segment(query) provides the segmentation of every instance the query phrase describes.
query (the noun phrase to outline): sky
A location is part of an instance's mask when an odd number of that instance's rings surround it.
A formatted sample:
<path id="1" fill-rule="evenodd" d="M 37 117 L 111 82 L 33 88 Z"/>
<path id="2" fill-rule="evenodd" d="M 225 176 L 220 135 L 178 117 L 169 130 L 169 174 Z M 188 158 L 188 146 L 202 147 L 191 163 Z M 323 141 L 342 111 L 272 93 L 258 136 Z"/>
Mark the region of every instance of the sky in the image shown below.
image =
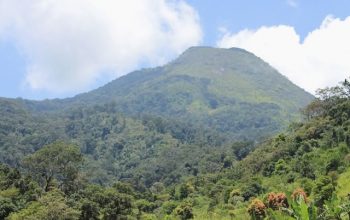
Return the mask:
<path id="1" fill-rule="evenodd" d="M 71 96 L 94 89 L 118 77 L 140 68 L 154 67 L 165 64 L 176 57 L 189 47 L 199 45 L 225 48 L 239 47 L 252 52 L 270 64 L 293 82 L 311 93 L 315 93 L 316 89 L 334 85 L 350 75 L 350 0 L 344 0 L 206 0 L 130 0 L 126 1 L 116 0 L 0 0 L 0 97 L 21 97 L 31 99 L 62 98 Z"/>

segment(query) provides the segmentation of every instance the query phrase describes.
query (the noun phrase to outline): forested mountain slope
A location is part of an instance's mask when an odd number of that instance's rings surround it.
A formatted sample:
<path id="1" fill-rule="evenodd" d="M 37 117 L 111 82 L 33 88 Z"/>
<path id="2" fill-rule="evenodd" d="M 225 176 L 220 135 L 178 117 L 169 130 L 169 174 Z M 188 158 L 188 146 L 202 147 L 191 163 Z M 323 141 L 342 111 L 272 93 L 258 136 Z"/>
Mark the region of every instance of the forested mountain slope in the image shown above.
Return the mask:
<path id="1" fill-rule="evenodd" d="M 55 114 L 47 114 L 33 115 L 22 105 L 12 100 L 0 100 L 0 110 L 1 114 L 0 121 L 0 161 L 14 167 L 22 167 L 20 162 L 25 155 L 32 153 L 44 146 L 57 140 L 61 140 L 79 145 L 82 153 L 86 156 L 85 171 L 90 172 L 89 179 L 100 184 L 107 184 L 119 179 L 127 179 L 137 181 L 143 185 L 150 185 L 155 182 L 161 181 L 167 184 L 177 182 L 183 176 L 217 171 L 221 169 L 224 159 L 234 160 L 233 155 L 228 152 L 231 147 L 227 143 L 227 138 L 214 131 L 202 129 L 187 123 L 167 120 L 157 117 L 145 116 L 139 119 L 134 119 L 124 116 L 117 112 L 115 104 L 108 104 L 82 108 L 78 107 Z"/>
<path id="2" fill-rule="evenodd" d="M 274 219 L 347 220 L 350 216 L 349 180 L 350 172 L 350 82 L 344 81 L 340 86 L 321 90 L 317 99 L 303 110 L 305 120 L 290 125 L 288 130 L 273 137 L 260 144 L 256 149 L 245 157 L 235 161 L 224 159 L 220 169 L 207 173 L 199 173 L 182 178 L 180 182 L 168 185 L 161 181 L 153 183 L 150 187 L 143 187 L 137 182 L 125 179 L 105 187 L 88 183 L 85 178 L 92 173 L 86 173 L 79 164 L 83 164 L 83 155 L 79 153 L 79 147 L 61 142 L 54 142 L 25 157 L 22 161 L 26 166 L 22 173 L 6 166 L 0 166 L 0 218 L 12 220 L 23 219 L 174 219 Z M 23 115 L 16 122 L 20 122 L 27 116 L 15 103 L 11 108 L 1 110 Z M 76 120 L 92 120 L 92 118 L 81 116 L 88 113 L 78 111 L 73 114 Z M 236 149 L 245 146 L 236 143 L 227 152 L 233 155 Z M 139 123 L 124 121 L 113 129 L 120 129 L 129 123 Z M 188 142 L 201 143 L 201 140 L 185 139 Z M 177 129 L 164 128 L 171 134 Z M 143 126 L 150 127 L 150 123 L 143 123 Z M 174 140 L 169 136 L 167 144 Z M 196 160 L 195 155 L 191 155 L 191 160 Z M 105 106 L 105 110 L 114 108 Z M 184 166 L 190 170 L 192 166 Z M 97 111 L 103 115 L 104 111 Z"/>
<path id="3" fill-rule="evenodd" d="M 193 213 L 199 219 L 279 219 L 350 219 L 350 186 L 349 182 L 350 164 L 350 82 L 345 79 L 339 86 L 320 90 L 318 94 L 318 98 L 303 110 L 305 121 L 291 124 L 288 130 L 267 140 L 242 160 L 214 175 L 204 175 L 200 177 L 190 178 L 179 186 L 190 186 L 194 189 L 188 188 L 189 196 L 183 202 L 189 201 L 189 206 L 193 208 Z"/>

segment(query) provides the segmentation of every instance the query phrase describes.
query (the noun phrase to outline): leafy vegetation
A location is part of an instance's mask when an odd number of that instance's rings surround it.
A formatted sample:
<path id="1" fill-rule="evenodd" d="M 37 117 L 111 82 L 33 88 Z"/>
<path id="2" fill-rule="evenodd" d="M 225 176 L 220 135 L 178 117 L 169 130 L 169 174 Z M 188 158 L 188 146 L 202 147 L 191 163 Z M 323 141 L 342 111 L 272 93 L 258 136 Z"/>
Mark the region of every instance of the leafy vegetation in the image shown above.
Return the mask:
<path id="1" fill-rule="evenodd" d="M 20 105 L 12 101 L 6 101 L 0 107 L 4 111 L 0 120 L 0 133 L 2 144 L 0 148 L 0 157 L 1 161 L 13 167 L 20 168 L 28 168 L 31 163 L 22 159 L 27 155 L 37 151 L 44 146 L 60 140 L 78 145 L 86 160 L 83 170 L 90 173 L 88 178 L 93 182 L 105 185 L 121 179 L 133 180 L 149 187 L 153 184 L 160 181 L 167 185 L 179 181 L 182 176 L 196 175 L 200 173 L 216 172 L 225 166 L 231 166 L 236 157 L 231 151 L 232 146 L 228 143 L 226 138 L 214 131 L 199 128 L 193 125 L 173 120 L 167 120 L 160 117 L 144 116 L 140 119 L 134 119 L 123 116 L 117 112 L 114 104 L 99 106 L 94 106 L 90 108 L 76 108 L 56 115 L 44 116 L 33 116 Z M 246 143 L 247 147 L 245 154 L 252 148 L 250 143 Z M 51 158 L 46 158 L 43 163 L 49 162 Z M 42 154 L 47 155 L 44 149 L 41 149 Z M 36 157 L 30 160 L 38 160 Z M 209 153 L 215 150 L 214 154 Z"/>

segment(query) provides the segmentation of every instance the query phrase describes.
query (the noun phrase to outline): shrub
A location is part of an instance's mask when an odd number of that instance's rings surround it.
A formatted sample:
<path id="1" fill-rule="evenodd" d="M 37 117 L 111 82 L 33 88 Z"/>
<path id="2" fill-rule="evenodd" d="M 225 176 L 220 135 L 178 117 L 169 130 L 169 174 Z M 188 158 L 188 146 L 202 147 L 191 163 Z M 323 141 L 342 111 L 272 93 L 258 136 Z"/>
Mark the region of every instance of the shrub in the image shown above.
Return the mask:
<path id="1" fill-rule="evenodd" d="M 295 201 L 299 200 L 300 197 L 306 204 L 308 201 L 307 194 L 305 192 L 302 188 L 298 188 L 294 190 L 292 194 L 292 198 L 294 202 Z"/>
<path id="2" fill-rule="evenodd" d="M 268 207 L 274 210 L 279 210 L 281 208 L 288 208 L 289 206 L 287 198 L 285 194 L 280 192 L 281 193 L 277 193 L 271 192 L 270 194 L 269 192 L 267 199 L 267 203 Z"/>
<path id="3" fill-rule="evenodd" d="M 175 209 L 176 215 L 178 215 L 181 219 L 182 220 L 192 219 L 194 216 L 193 217 L 193 212 L 192 208 L 189 204 L 185 203 L 182 204 Z"/>
<path id="4" fill-rule="evenodd" d="M 252 219 L 261 220 L 265 218 L 266 216 L 266 207 L 264 203 L 260 200 L 258 199 L 254 199 L 251 203 L 248 208 L 248 212 L 252 218 Z"/>

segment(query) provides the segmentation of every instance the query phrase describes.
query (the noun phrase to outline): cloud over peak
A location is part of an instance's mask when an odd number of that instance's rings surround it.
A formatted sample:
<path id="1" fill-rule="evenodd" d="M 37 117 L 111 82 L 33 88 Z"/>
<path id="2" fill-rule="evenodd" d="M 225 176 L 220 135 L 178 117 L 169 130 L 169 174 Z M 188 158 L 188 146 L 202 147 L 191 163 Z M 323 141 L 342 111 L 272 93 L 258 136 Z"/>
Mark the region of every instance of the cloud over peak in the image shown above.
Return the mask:
<path id="1" fill-rule="evenodd" d="M 350 64 L 349 60 L 350 50 L 350 46 L 349 42 L 350 36 L 350 16 L 343 20 L 331 16 L 327 16 L 322 23 L 320 27 L 310 32 L 303 41 L 293 27 L 284 25 L 266 27 L 262 27 L 256 30 L 243 30 L 237 33 L 232 33 L 226 32 L 223 36 L 217 43 L 218 46 L 226 48 L 231 47 L 240 47 L 249 50 L 269 63 L 295 83 L 310 92 L 314 93 L 316 89 L 334 85 L 350 75 Z"/>
<path id="2" fill-rule="evenodd" d="M 199 44 L 202 38 L 202 33 L 197 12 L 190 6 L 182 0 L 167 1 L 163 0 L 145 0 L 141 1 L 135 0 L 122 1 L 106 0 L 62 0 L 58 1 L 46 0 L 31 1 L 27 0 L 0 0 L 0 38 L 5 37 L 13 41 L 25 57 L 28 64 L 25 82 L 28 86 L 34 89 L 42 89 L 55 92 L 75 92 L 85 88 L 90 85 L 97 79 L 103 75 L 112 78 L 122 75 L 142 64 L 153 65 L 162 64 L 181 52 L 190 46 Z"/>

